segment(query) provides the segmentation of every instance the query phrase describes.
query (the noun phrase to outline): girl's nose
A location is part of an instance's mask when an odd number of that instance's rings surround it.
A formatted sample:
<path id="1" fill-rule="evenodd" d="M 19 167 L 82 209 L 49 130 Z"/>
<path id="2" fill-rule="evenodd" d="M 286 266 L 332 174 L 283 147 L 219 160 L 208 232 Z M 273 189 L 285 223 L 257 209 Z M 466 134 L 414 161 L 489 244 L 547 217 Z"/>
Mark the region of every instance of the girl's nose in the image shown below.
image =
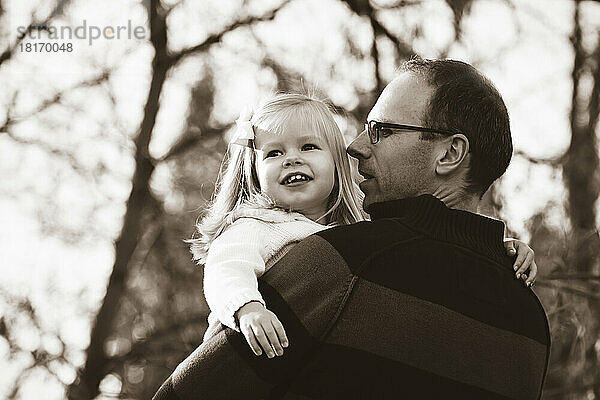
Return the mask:
<path id="1" fill-rule="evenodd" d="M 302 159 L 300 157 L 293 155 L 291 155 L 285 159 L 283 165 L 285 167 L 290 167 L 293 165 L 302 165 L 303 163 Z"/>

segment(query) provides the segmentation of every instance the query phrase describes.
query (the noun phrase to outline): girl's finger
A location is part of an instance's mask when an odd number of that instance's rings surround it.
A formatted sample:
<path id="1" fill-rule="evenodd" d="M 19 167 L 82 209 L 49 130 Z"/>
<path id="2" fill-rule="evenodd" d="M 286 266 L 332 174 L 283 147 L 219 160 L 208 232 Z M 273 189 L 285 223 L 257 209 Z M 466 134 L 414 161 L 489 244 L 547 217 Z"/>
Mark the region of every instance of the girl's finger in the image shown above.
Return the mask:
<path id="1" fill-rule="evenodd" d="M 254 353 L 255 355 L 259 356 L 263 353 L 258 343 L 255 338 L 255 336 L 253 332 L 250 327 L 246 326 L 240 328 L 247 342 Z"/>
<path id="2" fill-rule="evenodd" d="M 267 355 L 268 358 L 272 358 L 274 357 L 274 353 L 272 348 L 268 340 L 266 335 L 263 330 L 262 326 L 252 326 L 253 331 L 256 338 L 258 342 L 264 351 Z"/>
<path id="3" fill-rule="evenodd" d="M 516 253 L 515 245 L 514 244 L 514 240 L 510 239 L 512 240 L 505 241 L 504 244 L 505 247 L 509 256 L 514 256 Z"/>
<path id="4" fill-rule="evenodd" d="M 264 332 L 265 332 L 270 343 L 274 350 L 276 355 L 280 356 L 283 354 L 283 350 L 279 341 L 279 339 L 273 327 L 272 323 L 269 321 L 263 325 Z"/>
<path id="5" fill-rule="evenodd" d="M 517 271 L 530 252 L 525 249 L 519 248 L 519 246 L 517 246 L 517 257 L 513 265 L 514 270 Z"/>
<path id="6" fill-rule="evenodd" d="M 529 287 L 533 286 L 534 283 L 536 278 L 538 269 L 536 264 L 535 261 L 536 260 L 533 260 L 530 267 L 530 271 L 528 279 L 526 281 L 527 286 Z"/>
<path id="7" fill-rule="evenodd" d="M 534 256 L 533 252 L 528 252 L 528 253 L 525 259 L 522 264 L 516 272 L 516 277 L 518 278 L 529 269 L 532 262 L 534 258 Z"/>
<path id="8" fill-rule="evenodd" d="M 278 319 L 272 320 L 272 324 L 279 338 L 279 340 L 281 344 L 284 348 L 288 347 L 289 343 L 284 327 Z"/>

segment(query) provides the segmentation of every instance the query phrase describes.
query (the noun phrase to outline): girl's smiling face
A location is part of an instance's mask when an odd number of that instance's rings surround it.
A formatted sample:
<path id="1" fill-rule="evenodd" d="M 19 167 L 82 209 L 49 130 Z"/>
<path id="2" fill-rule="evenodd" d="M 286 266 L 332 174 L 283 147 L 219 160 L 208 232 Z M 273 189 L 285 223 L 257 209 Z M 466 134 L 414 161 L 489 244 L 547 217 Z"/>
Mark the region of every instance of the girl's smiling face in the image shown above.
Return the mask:
<path id="1" fill-rule="evenodd" d="M 261 191 L 279 206 L 291 210 L 299 212 L 313 220 L 317 220 L 327 212 L 329 199 L 335 185 L 335 164 L 329 149 L 320 134 L 306 129 L 294 118 L 290 118 L 286 123 L 282 133 L 277 135 L 255 127 L 256 169 Z"/>

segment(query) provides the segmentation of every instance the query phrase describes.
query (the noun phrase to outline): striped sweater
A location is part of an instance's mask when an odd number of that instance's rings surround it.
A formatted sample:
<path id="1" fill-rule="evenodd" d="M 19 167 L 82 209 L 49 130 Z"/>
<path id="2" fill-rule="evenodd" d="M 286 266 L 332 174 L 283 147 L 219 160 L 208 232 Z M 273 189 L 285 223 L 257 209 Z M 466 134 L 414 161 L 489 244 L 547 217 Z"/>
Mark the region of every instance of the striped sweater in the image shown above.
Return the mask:
<path id="1" fill-rule="evenodd" d="M 512 275 L 512 260 L 505 255 L 502 222 L 463 211 L 449 209 L 433 196 L 424 196 L 376 204 L 370 208 L 372 221 L 325 230 L 303 240 L 260 279 L 259 288 L 268 304 L 285 326 L 290 342 L 284 356 L 270 359 L 253 355 L 242 335 L 227 328 L 197 349 L 180 364 L 155 395 L 155 399 L 303 399 L 311 398 L 339 399 L 440 399 L 536 399 L 540 397 L 548 361 L 550 341 L 546 315 L 536 296 Z"/>

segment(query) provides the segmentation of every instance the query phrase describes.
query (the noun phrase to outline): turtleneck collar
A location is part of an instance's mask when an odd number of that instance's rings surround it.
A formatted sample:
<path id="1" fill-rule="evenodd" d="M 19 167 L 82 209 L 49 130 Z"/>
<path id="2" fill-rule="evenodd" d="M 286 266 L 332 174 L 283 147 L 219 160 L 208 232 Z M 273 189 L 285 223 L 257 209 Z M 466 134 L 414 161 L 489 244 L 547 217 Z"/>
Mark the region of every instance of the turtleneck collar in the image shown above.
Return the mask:
<path id="1" fill-rule="evenodd" d="M 431 195 L 421 195 L 421 196 L 372 204 L 368 210 L 373 221 L 385 218 L 400 219 L 412 228 L 436 239 L 457 244 L 488 256 L 499 261 L 506 260 L 507 255 L 503 245 L 504 233 L 504 222 L 466 211 L 448 208 L 443 202 Z"/>

